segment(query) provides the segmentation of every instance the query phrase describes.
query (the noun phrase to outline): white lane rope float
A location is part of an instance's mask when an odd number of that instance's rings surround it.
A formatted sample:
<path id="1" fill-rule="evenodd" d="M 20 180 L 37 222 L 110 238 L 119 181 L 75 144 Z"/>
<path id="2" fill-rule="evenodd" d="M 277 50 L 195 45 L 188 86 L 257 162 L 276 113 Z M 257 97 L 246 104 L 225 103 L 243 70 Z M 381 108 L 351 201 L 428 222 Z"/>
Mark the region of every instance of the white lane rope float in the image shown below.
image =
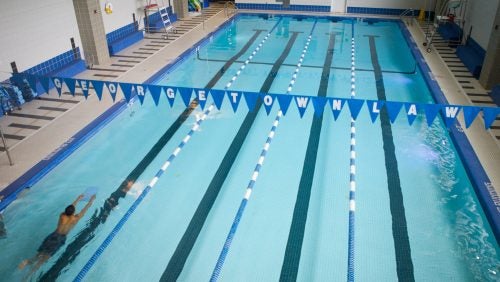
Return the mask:
<path id="1" fill-rule="evenodd" d="M 272 141 L 275 135 L 276 130 L 279 124 L 280 118 L 284 115 L 280 108 L 277 114 L 260 155 L 257 163 L 245 192 L 245 194 L 241 202 L 228 234 L 213 271 L 210 281 L 213 282 L 217 281 L 219 277 L 233 239 L 236 233 L 240 221 L 243 215 L 246 206 L 249 200 L 255 184 Z M 290 94 L 296 81 L 298 73 L 302 65 L 306 53 L 312 38 L 312 34 L 317 23 L 315 22 L 306 42 L 298 63 L 288 87 L 286 94 Z"/>
<path id="2" fill-rule="evenodd" d="M 355 135 L 356 133 L 355 120 L 351 118 L 350 135 L 350 181 L 349 204 L 349 223 L 348 246 L 348 262 L 347 281 L 353 282 L 355 277 L 354 274 L 354 255 L 355 225 L 355 202 L 356 180 L 355 178 L 356 174 L 356 139 Z M 352 27 L 351 50 L 351 98 L 355 98 L 355 48 L 354 25 L 353 21 Z"/>

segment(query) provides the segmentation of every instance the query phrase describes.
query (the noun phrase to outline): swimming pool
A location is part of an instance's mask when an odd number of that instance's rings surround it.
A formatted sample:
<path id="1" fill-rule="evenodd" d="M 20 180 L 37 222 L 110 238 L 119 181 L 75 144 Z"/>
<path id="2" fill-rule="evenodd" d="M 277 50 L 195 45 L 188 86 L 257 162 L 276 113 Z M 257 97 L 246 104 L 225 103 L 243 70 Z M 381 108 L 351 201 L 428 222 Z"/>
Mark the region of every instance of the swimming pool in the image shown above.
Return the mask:
<path id="1" fill-rule="evenodd" d="M 411 127 L 400 117 L 392 125 L 384 111 L 373 125 L 366 110 L 361 112 L 356 123 L 356 208 L 354 225 L 349 223 L 351 119 L 344 111 L 336 121 L 327 108 L 321 120 L 309 108 L 301 119 L 295 107 L 290 107 L 286 115 L 281 118 L 221 271 L 220 280 L 345 280 L 348 274 L 349 232 L 354 230 L 354 277 L 359 281 L 428 280 L 496 280 L 499 265 L 498 246 L 479 204 L 469 179 L 441 120 L 436 120 L 430 128 L 420 114 Z M 165 280 L 198 281 L 210 278 L 278 111 L 277 103 L 267 115 L 263 107 L 250 113 L 243 102 L 234 114 L 227 100 L 220 111 L 214 110 L 202 124 L 125 224 L 88 274 L 87 280 Z M 290 93 L 346 98 L 351 96 L 351 37 L 354 29 L 356 73 L 356 97 L 363 99 L 405 101 L 432 103 L 432 97 L 396 21 L 370 23 L 348 19 L 240 15 L 235 21 L 216 34 L 209 42 L 157 79 L 156 84 L 222 89 L 231 81 L 230 90 L 277 93 L 286 93 L 310 34 L 311 41 Z M 88 186 L 99 186 L 97 200 L 82 222 L 70 234 L 66 244 L 34 275 L 42 280 L 70 280 L 76 276 L 202 114 L 202 109 L 187 110 L 179 97 L 171 109 L 163 98 L 157 108 L 148 96 L 142 108 L 138 103 L 131 105 L 6 209 L 4 215 L 9 237 L 0 241 L 0 278 L 6 281 L 17 280 L 25 274 L 15 269 L 22 259 L 33 256 L 44 237 L 55 229 L 57 214 Z M 129 191 L 123 183 L 129 180 L 136 182 Z M 240 67 L 251 57 L 245 68 Z"/>

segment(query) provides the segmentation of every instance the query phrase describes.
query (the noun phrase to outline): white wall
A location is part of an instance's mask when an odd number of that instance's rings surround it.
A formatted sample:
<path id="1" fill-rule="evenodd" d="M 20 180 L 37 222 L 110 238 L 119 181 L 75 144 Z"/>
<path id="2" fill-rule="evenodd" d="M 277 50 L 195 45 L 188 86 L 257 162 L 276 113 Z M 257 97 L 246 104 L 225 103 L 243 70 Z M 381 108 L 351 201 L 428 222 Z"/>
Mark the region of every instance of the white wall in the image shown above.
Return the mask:
<path id="1" fill-rule="evenodd" d="M 293 5 L 313 5 L 330 6 L 332 0 L 290 0 L 290 4 Z M 282 1 L 278 2 L 275 0 L 237 0 L 234 2 L 239 3 L 245 3 L 250 4 L 248 3 L 261 4 L 282 4 Z"/>
<path id="2" fill-rule="evenodd" d="M 71 49 L 70 38 L 73 37 L 77 46 L 81 46 L 79 32 L 77 27 L 75 13 L 73 7 L 72 1 L 68 0 L 0 0 L 0 82 L 10 77 L 10 73 L 5 73 L 11 71 L 10 62 L 15 61 L 20 72 Z"/>
<path id="3" fill-rule="evenodd" d="M 417 9 L 421 9 L 425 7 L 426 10 L 433 10 L 434 6 L 435 0 L 347 0 L 347 6 L 356 7 L 384 8 L 403 9 L 412 8 Z"/>
<path id="4" fill-rule="evenodd" d="M 108 33 L 124 26 L 133 22 L 132 13 L 136 13 L 136 19 L 139 20 L 139 17 L 143 17 L 143 6 L 146 1 L 134 0 L 121 0 L 109 1 L 113 6 L 113 10 L 112 14 L 106 14 L 104 11 L 105 2 L 109 2 L 105 0 L 99 0 L 104 24 L 105 32 Z"/>
<path id="5" fill-rule="evenodd" d="M 496 11 L 499 4 L 500 0 L 469 0 L 467 8 L 465 20 L 466 20 L 464 33 L 468 36 L 470 28 L 472 24 L 472 32 L 471 36 L 482 48 L 486 50 L 488 46 L 489 40 L 493 25 L 496 15 Z"/>

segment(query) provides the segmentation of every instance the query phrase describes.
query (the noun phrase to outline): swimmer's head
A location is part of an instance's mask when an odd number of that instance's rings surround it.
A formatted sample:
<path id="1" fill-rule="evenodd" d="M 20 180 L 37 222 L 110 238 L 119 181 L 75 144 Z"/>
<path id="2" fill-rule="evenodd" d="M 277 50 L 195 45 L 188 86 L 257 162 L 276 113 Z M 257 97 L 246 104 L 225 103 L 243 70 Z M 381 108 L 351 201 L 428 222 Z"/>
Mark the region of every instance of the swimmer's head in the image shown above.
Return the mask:
<path id="1" fill-rule="evenodd" d="M 74 214 L 75 210 L 75 206 L 74 205 L 71 205 L 67 206 L 64 213 L 66 214 L 64 215 L 70 216 Z"/>

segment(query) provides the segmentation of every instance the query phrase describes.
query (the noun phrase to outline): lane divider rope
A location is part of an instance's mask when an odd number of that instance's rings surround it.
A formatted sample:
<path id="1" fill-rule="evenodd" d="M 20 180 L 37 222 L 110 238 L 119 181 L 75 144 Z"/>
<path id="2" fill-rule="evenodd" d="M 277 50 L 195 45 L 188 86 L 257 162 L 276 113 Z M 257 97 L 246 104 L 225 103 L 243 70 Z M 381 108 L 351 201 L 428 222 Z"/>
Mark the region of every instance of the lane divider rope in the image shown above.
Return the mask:
<path id="1" fill-rule="evenodd" d="M 210 105 L 200 118 L 195 123 L 189 132 L 180 143 L 166 161 L 137 199 L 134 202 L 110 233 L 77 275 L 73 281 L 81 281 L 86 275 L 104 251 L 109 245 L 123 226 L 128 220 L 135 210 L 146 196 L 156 184 L 159 179 L 183 148 L 189 141 L 194 134 L 199 128 L 201 124 L 206 118 L 209 113 L 214 109 L 214 106 Z"/>
<path id="2" fill-rule="evenodd" d="M 348 262 L 347 281 L 353 282 L 355 277 L 354 272 L 354 259 L 355 222 L 355 210 L 356 172 L 356 129 L 355 120 L 351 118 L 350 135 L 350 182 L 349 205 L 349 222 L 348 245 Z M 352 26 L 351 51 L 351 98 L 355 98 L 356 93 L 355 90 L 355 48 L 354 25 L 354 20 Z"/>
<path id="3" fill-rule="evenodd" d="M 279 124 L 280 118 L 284 115 L 280 108 L 278 112 L 260 155 L 257 163 L 245 192 L 245 194 L 241 202 L 228 234 L 213 271 L 210 281 L 214 282 L 218 280 L 220 274 L 234 237 L 248 201 L 249 201 L 250 197 L 268 151 L 271 143 L 275 135 L 276 130 Z M 312 38 L 312 34 L 315 28 L 317 22 L 316 20 L 308 37 L 298 62 L 289 84 L 286 94 L 290 94 L 296 81 L 300 69 L 310 44 Z"/>
<path id="4" fill-rule="evenodd" d="M 174 151 L 162 167 L 141 194 L 132 205 L 122 218 L 84 266 L 74 280 L 75 282 L 83 279 L 92 267 L 100 256 L 108 246 L 142 201 L 143 199 L 155 185 L 161 176 L 186 144 L 208 115 L 214 108 L 216 104 L 211 103 L 208 108 L 203 114 L 201 118 L 198 119 L 193 127 L 180 144 Z M 267 34 L 254 50 L 244 63 L 240 67 L 236 73 L 226 85 L 224 90 L 227 90 L 238 77 L 257 53 L 260 50 L 271 35 L 273 28 Z"/>

